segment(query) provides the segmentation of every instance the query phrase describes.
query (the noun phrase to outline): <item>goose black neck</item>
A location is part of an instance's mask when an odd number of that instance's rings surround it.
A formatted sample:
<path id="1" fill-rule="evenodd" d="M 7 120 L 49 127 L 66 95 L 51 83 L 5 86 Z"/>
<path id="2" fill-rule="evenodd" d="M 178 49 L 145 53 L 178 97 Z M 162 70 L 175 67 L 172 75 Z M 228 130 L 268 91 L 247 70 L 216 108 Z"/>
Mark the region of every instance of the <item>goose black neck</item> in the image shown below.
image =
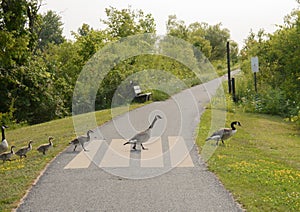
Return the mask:
<path id="1" fill-rule="evenodd" d="M 236 122 L 232 122 L 231 125 L 232 130 L 236 130 L 235 126 L 233 126 L 237 123 Z"/>
<path id="2" fill-rule="evenodd" d="M 157 118 L 155 117 L 148 129 L 152 129 L 154 125 L 157 120 Z"/>
<path id="3" fill-rule="evenodd" d="M 88 131 L 87 133 L 87 137 L 90 138 L 90 135 L 91 131 Z"/>
<path id="4" fill-rule="evenodd" d="M 3 126 L 1 127 L 2 133 L 2 141 L 5 140 L 5 136 L 4 127 Z"/>

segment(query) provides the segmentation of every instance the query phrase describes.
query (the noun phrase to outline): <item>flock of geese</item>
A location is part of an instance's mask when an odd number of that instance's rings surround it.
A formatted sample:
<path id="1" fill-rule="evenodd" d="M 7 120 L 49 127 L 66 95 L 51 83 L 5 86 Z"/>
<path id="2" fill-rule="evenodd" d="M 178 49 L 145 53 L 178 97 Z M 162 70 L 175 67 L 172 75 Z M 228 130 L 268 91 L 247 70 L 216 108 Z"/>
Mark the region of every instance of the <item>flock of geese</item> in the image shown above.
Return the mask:
<path id="1" fill-rule="evenodd" d="M 31 139 L 27 146 L 21 148 L 15 153 L 14 150 L 15 146 L 11 146 L 10 152 L 4 152 L 8 150 L 8 143 L 5 137 L 5 129 L 8 128 L 6 125 L 2 125 L 1 129 L 2 131 L 2 140 L 0 144 L 0 160 L 4 161 L 10 161 L 12 156 L 15 154 L 19 156 L 20 158 L 27 157 L 27 153 L 32 150 L 32 145 L 33 141 Z M 143 131 L 138 133 L 130 139 L 123 145 L 131 144 L 134 151 L 136 150 L 136 145 L 140 145 L 143 150 L 147 150 L 143 145 L 143 143 L 147 142 L 150 138 L 151 131 L 158 120 L 163 118 L 159 115 L 155 115 L 154 119 L 150 125 L 147 129 Z M 241 126 L 240 121 L 235 121 L 231 123 L 231 128 L 222 128 L 215 132 L 209 137 L 205 140 L 207 141 L 212 140 L 216 141 L 217 146 L 220 140 L 221 140 L 224 145 L 224 141 L 233 136 L 237 131 L 234 125 Z M 84 144 L 90 141 L 91 137 L 90 135 L 93 131 L 88 129 L 87 136 L 80 136 L 76 138 L 69 143 L 70 144 L 74 145 L 73 151 L 76 151 L 77 145 L 81 145 L 84 151 L 87 151 Z M 52 140 L 54 139 L 51 135 L 48 139 L 48 143 L 40 145 L 36 150 L 40 152 L 45 155 L 49 148 L 53 146 Z"/>
<path id="2" fill-rule="evenodd" d="M 9 146 L 5 136 L 5 129 L 8 128 L 6 125 L 2 125 L 1 129 L 2 131 L 2 140 L 0 144 L 0 160 L 4 161 L 3 162 L 7 161 L 11 161 L 11 158 L 14 154 L 19 156 L 21 160 L 24 156 L 26 159 L 27 155 L 26 154 L 30 151 L 32 150 L 32 145 L 33 141 L 31 140 L 29 141 L 28 146 L 23 147 L 18 150 L 19 151 L 14 152 L 14 148 L 16 148 L 16 146 L 12 145 L 9 152 L 4 152 L 8 150 L 8 146 Z M 53 146 L 52 140 L 54 139 L 51 135 L 49 138 L 49 143 L 40 145 L 37 149 L 37 150 L 45 155 L 49 148 Z"/>
<path id="3" fill-rule="evenodd" d="M 16 146 L 11 146 L 10 151 L 6 152 L 7 151 L 9 146 L 5 136 L 5 129 L 8 128 L 5 124 L 1 126 L 2 134 L 2 139 L 0 145 L 0 158 L 3 162 L 7 161 L 11 161 L 11 159 L 14 154 L 20 157 L 20 159 L 25 158 L 27 157 L 27 153 L 33 149 L 32 145 L 33 141 L 31 139 L 29 142 L 27 146 L 21 148 L 17 151 L 15 153 L 14 148 L 15 150 Z M 90 130 L 87 132 L 87 136 L 80 136 L 71 141 L 70 144 L 72 144 L 76 147 L 74 147 L 73 151 L 75 151 L 77 146 L 80 144 L 85 152 L 86 151 L 87 151 L 84 146 L 85 143 L 90 141 L 90 134 L 94 131 Z M 53 142 L 54 137 L 50 136 L 49 135 L 48 142 L 48 143 L 40 145 L 36 150 L 44 155 L 45 155 L 48 150 L 52 147 L 53 147 Z"/>

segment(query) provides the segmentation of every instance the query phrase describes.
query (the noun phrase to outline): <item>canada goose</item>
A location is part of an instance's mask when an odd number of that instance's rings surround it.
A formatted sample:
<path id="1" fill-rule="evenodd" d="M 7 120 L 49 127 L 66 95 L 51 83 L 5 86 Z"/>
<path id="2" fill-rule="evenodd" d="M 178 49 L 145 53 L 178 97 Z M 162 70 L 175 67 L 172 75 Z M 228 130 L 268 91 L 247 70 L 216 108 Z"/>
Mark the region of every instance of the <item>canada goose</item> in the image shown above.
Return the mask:
<path id="1" fill-rule="evenodd" d="M 5 125 L 2 125 L 1 129 L 2 131 L 2 140 L 0 144 L 0 154 L 8 150 L 8 143 L 5 137 L 5 128 L 9 128 Z"/>
<path id="2" fill-rule="evenodd" d="M 76 149 L 78 147 L 76 146 L 80 144 L 84 150 L 85 151 L 87 151 L 84 146 L 85 141 L 86 142 L 89 142 L 90 140 L 90 133 L 94 132 L 92 130 L 88 130 L 87 132 L 87 136 L 80 136 L 71 141 L 69 144 L 73 144 L 75 146 L 73 150 L 74 152 Z"/>
<path id="3" fill-rule="evenodd" d="M 162 117 L 158 115 L 156 115 L 154 119 L 150 125 L 147 129 L 137 134 L 133 137 L 127 142 L 122 145 L 133 144 L 133 150 L 136 150 L 136 145 L 139 144 L 140 144 L 143 150 L 145 150 L 144 146 L 141 144 L 149 140 L 150 136 L 150 134 L 151 130 L 158 119 L 162 119 Z"/>
<path id="4" fill-rule="evenodd" d="M 241 126 L 240 122 L 239 121 L 235 121 L 231 123 L 231 128 L 223 128 L 215 132 L 209 137 L 205 140 L 207 141 L 212 140 L 217 140 L 216 144 L 217 146 L 220 139 L 224 145 L 224 140 L 225 140 L 229 138 L 234 135 L 237 131 L 237 128 L 236 130 L 235 125 Z"/>
<path id="5" fill-rule="evenodd" d="M 16 152 L 15 154 L 19 156 L 20 156 L 20 160 L 24 155 L 24 157 L 28 157 L 26 156 L 27 152 L 30 152 L 28 151 L 32 150 L 32 145 L 33 141 L 31 139 L 28 144 L 28 146 L 23 147 Z"/>
<path id="6" fill-rule="evenodd" d="M 54 139 L 54 138 L 50 136 L 49 139 L 48 137 L 49 142 L 50 143 L 41 145 L 37 148 L 37 151 L 42 152 L 45 156 L 46 151 L 48 151 L 48 149 L 52 146 L 53 146 L 52 140 Z"/>
<path id="7" fill-rule="evenodd" d="M 0 155 L 0 159 L 3 160 L 3 164 L 5 161 L 11 161 L 11 159 L 10 159 L 14 153 L 13 148 L 15 148 L 15 146 L 11 146 L 11 151 L 9 152 L 3 153 Z"/>

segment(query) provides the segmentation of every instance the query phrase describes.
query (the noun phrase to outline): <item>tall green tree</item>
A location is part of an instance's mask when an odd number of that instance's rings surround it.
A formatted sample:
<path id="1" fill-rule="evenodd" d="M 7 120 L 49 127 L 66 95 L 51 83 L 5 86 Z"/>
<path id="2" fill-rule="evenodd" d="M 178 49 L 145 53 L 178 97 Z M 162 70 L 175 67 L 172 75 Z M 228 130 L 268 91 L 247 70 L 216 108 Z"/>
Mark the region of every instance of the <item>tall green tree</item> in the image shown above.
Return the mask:
<path id="1" fill-rule="evenodd" d="M 61 20 L 61 17 L 53 11 L 51 9 L 41 16 L 41 21 L 40 25 L 37 30 L 38 38 L 38 44 L 37 48 L 41 50 L 43 50 L 48 44 L 52 43 L 57 45 L 62 43 L 65 41 L 65 37 L 63 35 L 63 24 Z"/>
<path id="2" fill-rule="evenodd" d="M 101 48 L 102 48 L 107 41 L 110 40 L 110 35 L 108 35 L 102 30 L 95 30 L 92 28 L 87 24 L 84 24 L 79 28 L 77 33 L 72 33 L 76 40 L 75 45 L 79 46 L 78 47 L 79 53 L 83 58 L 83 62 L 88 60 Z"/>
<path id="3" fill-rule="evenodd" d="M 258 56 L 260 65 L 260 71 L 258 74 L 258 88 L 259 92 L 257 97 L 259 100 L 258 104 L 259 112 L 269 113 L 289 117 L 299 114 L 299 109 L 300 95 L 297 95 L 300 88 L 300 61 L 299 63 L 300 47 L 299 43 L 300 35 L 300 14 L 299 9 L 286 16 L 284 25 L 280 26 L 276 32 L 272 34 L 266 34 L 262 29 L 256 34 L 251 32 L 245 43 L 245 47 L 242 49 L 241 54 L 243 62 L 243 71 L 249 75 L 251 74 L 250 65 L 250 59 L 254 56 Z M 247 92 L 244 92 L 244 99 L 251 99 L 252 97 L 247 95 Z"/>
<path id="4" fill-rule="evenodd" d="M 166 27 L 167 29 L 167 33 L 168 35 L 183 39 L 183 40 L 187 40 L 188 38 L 188 28 L 183 20 L 178 20 L 176 15 L 169 15 Z"/>
<path id="5" fill-rule="evenodd" d="M 200 23 L 197 22 L 190 24 L 188 28 L 189 30 L 188 37 L 188 41 L 190 42 L 196 47 L 208 58 L 210 58 L 212 53 L 212 48 L 210 42 L 210 41 L 205 38 L 207 27 L 208 29 L 208 24 L 206 23 Z"/>
<path id="6" fill-rule="evenodd" d="M 134 10 L 130 8 L 119 10 L 113 7 L 110 7 L 105 9 L 106 14 L 107 18 L 106 20 L 102 19 L 100 21 L 106 25 L 107 32 L 110 34 L 111 37 L 116 38 L 121 38 L 126 37 L 132 35 L 144 33 L 155 33 L 156 29 L 155 30 L 156 25 L 155 24 L 154 19 L 151 14 L 146 14 L 141 10 Z"/>
<path id="7" fill-rule="evenodd" d="M 36 123 L 54 118 L 57 113 L 57 103 L 53 85 L 53 81 L 46 62 L 41 55 L 35 53 L 35 49 L 38 42 L 37 30 L 40 25 L 40 16 L 38 12 L 40 6 L 40 2 L 36 0 L 2 0 L 0 6 L 0 29 L 1 27 L 0 36 L 0 59 L 1 63 L 0 65 L 1 75 L 0 73 L 1 93 L 0 112 L 4 113 L 13 112 L 14 119 L 17 121 L 26 121 L 30 123 Z"/>
<path id="8" fill-rule="evenodd" d="M 228 29 L 222 27 L 221 23 L 214 25 L 209 25 L 206 23 L 201 23 L 197 22 L 193 23 L 188 26 L 186 26 L 185 22 L 177 19 L 176 15 L 170 15 L 167 22 L 167 34 L 173 36 L 180 38 L 189 42 L 199 49 L 205 56 L 213 61 L 218 60 L 225 60 L 226 56 L 226 44 L 230 37 L 230 33 Z M 238 56 L 238 44 L 232 40 L 230 43 L 231 53 L 231 57 L 236 64 Z"/>
<path id="9" fill-rule="evenodd" d="M 230 38 L 230 33 L 228 29 L 224 28 L 223 29 L 221 28 L 222 24 L 221 23 L 211 26 L 209 26 L 206 32 L 205 39 L 209 40 L 212 48 L 212 54 L 210 59 L 215 60 L 221 60 L 225 58 L 226 56 L 226 44 L 227 42 Z"/>

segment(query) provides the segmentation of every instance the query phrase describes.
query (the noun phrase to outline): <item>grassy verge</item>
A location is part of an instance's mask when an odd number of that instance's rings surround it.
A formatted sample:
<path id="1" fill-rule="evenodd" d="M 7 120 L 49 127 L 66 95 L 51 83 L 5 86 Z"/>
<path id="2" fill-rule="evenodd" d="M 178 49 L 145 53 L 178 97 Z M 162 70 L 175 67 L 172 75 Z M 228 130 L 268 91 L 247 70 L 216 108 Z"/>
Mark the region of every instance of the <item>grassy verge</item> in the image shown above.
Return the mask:
<path id="1" fill-rule="evenodd" d="M 19 201 L 25 194 L 28 189 L 40 173 L 50 161 L 68 146 L 69 141 L 75 137 L 72 118 L 71 117 L 63 119 L 57 120 L 37 125 L 8 130 L 6 132 L 6 136 L 10 146 L 14 145 L 17 146 L 16 150 L 23 146 L 27 146 L 29 140 L 33 140 L 33 150 L 28 153 L 27 158 L 20 160 L 17 156 L 13 156 L 12 161 L 4 163 L 0 162 L 0 182 L 1 186 L 0 195 L 0 211 L 10 211 L 18 205 Z M 53 141 L 54 146 L 46 155 L 42 155 L 35 150 L 40 144 L 48 142 L 48 136 L 52 136 L 56 139 Z M 111 109 L 107 110 L 99 111 L 95 113 L 98 126 L 112 119 Z M 126 107 L 114 110 L 114 115 L 121 114 L 128 111 Z M 133 105 L 129 108 L 132 109 L 142 106 L 140 105 Z"/>
<path id="2" fill-rule="evenodd" d="M 300 211 L 300 136 L 299 129 L 294 125 L 284 122 L 278 117 L 262 115 L 242 113 L 240 110 L 233 113 L 227 113 L 227 126 L 229 126 L 231 121 L 236 120 L 240 121 L 242 125 L 238 130 L 237 134 L 225 143 L 225 146 L 220 145 L 208 161 L 208 168 L 217 175 L 226 188 L 232 192 L 236 200 L 241 203 L 246 210 L 251 211 Z M 210 127 L 211 119 L 211 110 L 209 109 L 202 115 L 197 142 L 201 153 L 201 146 L 203 146 Z"/>

